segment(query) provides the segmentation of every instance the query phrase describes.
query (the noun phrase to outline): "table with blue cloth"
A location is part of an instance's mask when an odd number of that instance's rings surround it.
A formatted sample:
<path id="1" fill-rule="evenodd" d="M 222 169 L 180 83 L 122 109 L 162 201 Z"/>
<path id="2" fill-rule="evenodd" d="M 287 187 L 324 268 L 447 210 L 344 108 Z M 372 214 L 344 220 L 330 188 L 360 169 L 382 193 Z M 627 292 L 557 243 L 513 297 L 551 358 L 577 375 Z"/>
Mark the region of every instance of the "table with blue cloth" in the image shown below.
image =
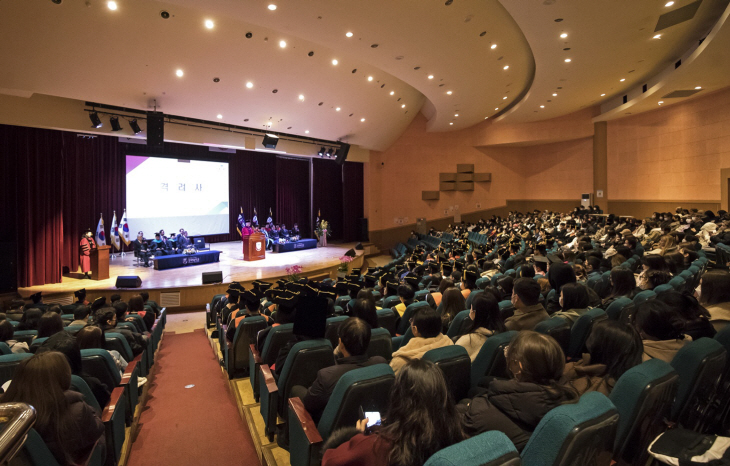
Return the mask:
<path id="1" fill-rule="evenodd" d="M 154 270 L 162 270 L 174 268 L 205 264 L 210 263 L 219 262 L 219 255 L 222 251 L 210 250 L 208 251 L 200 251 L 195 254 L 179 254 L 156 257 L 154 257 Z"/>
<path id="2" fill-rule="evenodd" d="M 302 239 L 293 242 L 283 243 L 274 243 L 273 247 L 275 253 L 290 252 L 290 251 L 310 249 L 317 247 L 317 240 L 313 239 Z"/>

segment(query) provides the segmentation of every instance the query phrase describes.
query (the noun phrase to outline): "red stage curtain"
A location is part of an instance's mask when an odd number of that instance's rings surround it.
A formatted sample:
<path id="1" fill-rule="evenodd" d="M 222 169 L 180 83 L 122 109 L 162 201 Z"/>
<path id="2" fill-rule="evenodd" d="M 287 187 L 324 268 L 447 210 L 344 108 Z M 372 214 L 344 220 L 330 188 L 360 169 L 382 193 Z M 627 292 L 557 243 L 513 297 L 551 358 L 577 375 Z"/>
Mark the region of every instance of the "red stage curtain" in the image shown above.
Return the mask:
<path id="1" fill-rule="evenodd" d="M 312 189 L 313 197 L 313 206 L 314 210 L 313 215 L 316 218 L 318 210 L 321 214 L 320 219 L 326 220 L 330 223 L 332 235 L 330 239 L 344 239 L 343 222 L 343 195 L 342 166 L 337 165 L 334 161 L 322 159 L 312 159 L 313 177 L 313 185 Z"/>
<path id="2" fill-rule="evenodd" d="M 287 229 L 291 229 L 294 223 L 298 223 L 300 231 L 304 237 L 314 237 L 308 232 L 312 231 L 310 217 L 310 200 L 309 196 L 310 176 L 310 159 L 297 159 L 277 156 L 276 161 L 276 206 L 274 212 L 274 223 L 285 224 Z"/>

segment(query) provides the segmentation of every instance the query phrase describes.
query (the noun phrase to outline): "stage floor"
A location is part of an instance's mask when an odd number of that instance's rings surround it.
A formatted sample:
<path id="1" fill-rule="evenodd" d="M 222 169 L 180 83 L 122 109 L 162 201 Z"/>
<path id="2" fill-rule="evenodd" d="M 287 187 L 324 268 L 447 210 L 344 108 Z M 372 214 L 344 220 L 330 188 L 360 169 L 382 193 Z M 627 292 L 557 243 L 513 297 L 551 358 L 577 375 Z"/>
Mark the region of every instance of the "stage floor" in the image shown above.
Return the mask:
<path id="1" fill-rule="evenodd" d="M 89 290 L 115 290 L 116 276 L 123 275 L 138 275 L 142 280 L 142 289 L 181 288 L 202 285 L 202 272 L 222 271 L 224 284 L 235 281 L 267 280 L 274 277 L 282 277 L 286 275 L 286 268 L 295 265 L 301 266 L 305 274 L 339 265 L 339 259 L 345 252 L 354 247 L 356 243 L 331 244 L 327 247 L 282 253 L 267 252 L 264 260 L 249 262 L 243 261 L 242 242 L 208 243 L 209 249 L 221 251 L 219 262 L 164 270 L 156 270 L 152 267 L 137 266 L 133 254 L 129 253 L 123 258 L 119 256 L 110 260 L 110 279 L 98 281 L 68 276 L 64 276 L 61 283 L 17 289 L 19 293 L 24 298 L 39 291 L 49 294 L 71 292 L 81 288 Z M 363 251 L 357 251 L 360 256 Z"/>

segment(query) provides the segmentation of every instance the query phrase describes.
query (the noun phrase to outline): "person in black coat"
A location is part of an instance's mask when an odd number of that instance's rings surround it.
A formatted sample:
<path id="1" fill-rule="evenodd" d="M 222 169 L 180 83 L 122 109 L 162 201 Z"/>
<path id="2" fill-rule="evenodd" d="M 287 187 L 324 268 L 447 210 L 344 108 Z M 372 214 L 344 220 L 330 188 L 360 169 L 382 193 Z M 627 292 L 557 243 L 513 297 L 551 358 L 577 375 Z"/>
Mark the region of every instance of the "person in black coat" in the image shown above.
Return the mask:
<path id="1" fill-rule="evenodd" d="M 490 382 L 486 390 L 471 400 L 463 400 L 458 407 L 464 414 L 465 431 L 471 436 L 491 430 L 497 430 L 506 434 L 518 450 L 522 450 L 540 421 L 550 410 L 564 403 L 577 402 L 578 394 L 573 389 L 557 384 L 565 368 L 565 356 L 559 344 L 552 337 L 532 331 L 521 331 L 510 343 L 506 355 L 508 368 L 514 378 L 507 380 L 495 379 Z"/>
<path id="2" fill-rule="evenodd" d="M 101 328 L 104 333 L 118 333 L 124 336 L 132 352 L 135 357 L 142 353 L 147 346 L 147 339 L 139 333 L 136 333 L 124 328 L 117 328 L 117 313 L 115 308 L 107 306 L 99 309 L 95 314 L 95 320 L 97 325 Z"/>
<path id="3" fill-rule="evenodd" d="M 377 364 L 387 364 L 386 360 L 380 356 L 367 357 L 367 352 L 371 334 L 371 327 L 363 320 L 355 317 L 351 317 L 341 324 L 339 330 L 339 344 L 336 351 L 339 356 L 336 361 L 336 365 L 319 370 L 316 378 L 312 385 L 307 389 L 301 386 L 293 386 L 290 397 L 300 397 L 305 407 L 317 424 L 339 379 L 346 373 L 352 370 Z"/>

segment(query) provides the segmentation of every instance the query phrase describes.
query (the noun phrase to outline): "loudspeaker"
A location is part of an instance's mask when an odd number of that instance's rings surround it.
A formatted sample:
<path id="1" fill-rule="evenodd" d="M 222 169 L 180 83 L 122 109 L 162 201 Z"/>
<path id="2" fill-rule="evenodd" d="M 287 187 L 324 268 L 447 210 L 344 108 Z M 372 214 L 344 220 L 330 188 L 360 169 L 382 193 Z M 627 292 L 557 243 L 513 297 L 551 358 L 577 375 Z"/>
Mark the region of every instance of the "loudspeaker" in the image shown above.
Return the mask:
<path id="1" fill-rule="evenodd" d="M 162 149 L 164 146 L 164 114 L 160 112 L 147 112 L 147 145 L 156 149 Z"/>
<path id="2" fill-rule="evenodd" d="M 221 270 L 216 272 L 206 272 L 202 273 L 202 284 L 222 283 L 223 277 Z"/>
<path id="3" fill-rule="evenodd" d="M 354 249 L 349 249 L 345 254 L 345 256 L 354 257 L 352 258 L 356 257 L 356 253 Z"/>
<path id="4" fill-rule="evenodd" d="M 266 148 L 271 149 L 275 149 L 277 145 L 279 139 L 278 136 L 271 134 L 265 134 L 263 140 L 262 145 Z"/>
<path id="5" fill-rule="evenodd" d="M 361 242 L 357 242 L 359 243 L 355 246 L 355 250 L 364 250 L 364 248 Z"/>
<path id="6" fill-rule="evenodd" d="M 343 165 L 346 160 L 347 157 L 350 149 L 350 144 L 345 143 L 341 143 L 340 146 L 339 150 L 337 152 L 336 163 L 339 165 Z"/>
<path id="7" fill-rule="evenodd" d="M 369 237 L 368 218 L 359 218 L 358 221 L 358 235 L 356 239 L 361 242 L 369 242 Z"/>
<path id="8" fill-rule="evenodd" d="M 118 276 L 116 282 L 115 286 L 118 288 L 138 288 L 141 286 L 142 282 L 141 278 L 138 276 Z"/>
<path id="9" fill-rule="evenodd" d="M 0 268 L 0 293 L 16 292 L 17 288 L 17 248 L 16 243 L 10 242 L 0 243 L 0 264 L 4 264 Z"/>

